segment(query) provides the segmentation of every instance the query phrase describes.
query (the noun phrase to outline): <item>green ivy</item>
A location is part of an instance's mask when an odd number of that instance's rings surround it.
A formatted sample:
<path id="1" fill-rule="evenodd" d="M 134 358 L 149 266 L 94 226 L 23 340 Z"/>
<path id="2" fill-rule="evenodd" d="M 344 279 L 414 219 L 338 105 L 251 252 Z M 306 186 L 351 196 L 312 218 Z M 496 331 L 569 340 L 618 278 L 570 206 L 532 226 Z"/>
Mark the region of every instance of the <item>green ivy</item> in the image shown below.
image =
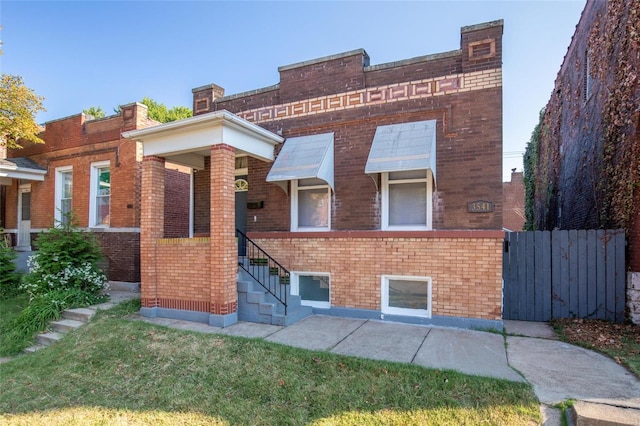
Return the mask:
<path id="1" fill-rule="evenodd" d="M 533 131 L 530 139 L 527 143 L 523 160 L 524 167 L 525 205 L 525 219 L 524 230 L 528 231 L 532 231 L 537 229 L 535 217 L 535 205 L 536 183 L 535 175 L 538 165 L 542 130 L 544 119 L 545 109 L 543 108 L 539 114 L 539 121 Z"/>

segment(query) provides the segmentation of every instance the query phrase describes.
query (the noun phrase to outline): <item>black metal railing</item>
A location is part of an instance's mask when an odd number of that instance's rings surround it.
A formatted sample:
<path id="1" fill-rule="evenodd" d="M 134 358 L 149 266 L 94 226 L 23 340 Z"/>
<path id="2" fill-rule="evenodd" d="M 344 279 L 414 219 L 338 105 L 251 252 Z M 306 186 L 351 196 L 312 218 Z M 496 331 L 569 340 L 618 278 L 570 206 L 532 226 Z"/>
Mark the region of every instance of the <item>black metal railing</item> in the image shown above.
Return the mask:
<path id="1" fill-rule="evenodd" d="M 238 246 L 239 266 L 258 282 L 261 286 L 279 302 L 283 305 L 285 316 L 287 313 L 287 288 L 290 283 L 290 272 L 274 259 L 241 231 L 236 228 L 236 235 Z"/>

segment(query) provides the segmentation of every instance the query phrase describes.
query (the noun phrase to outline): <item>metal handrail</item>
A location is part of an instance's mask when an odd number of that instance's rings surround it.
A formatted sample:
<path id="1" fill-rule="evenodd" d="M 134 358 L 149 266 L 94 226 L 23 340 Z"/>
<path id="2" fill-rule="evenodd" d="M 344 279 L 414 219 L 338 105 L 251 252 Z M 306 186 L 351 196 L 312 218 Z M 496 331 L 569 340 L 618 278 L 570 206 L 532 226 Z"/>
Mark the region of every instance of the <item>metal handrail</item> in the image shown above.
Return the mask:
<path id="1" fill-rule="evenodd" d="M 239 266 L 258 282 L 263 288 L 284 306 L 284 314 L 287 315 L 287 286 L 290 282 L 290 272 L 242 232 L 236 228 L 236 235 L 239 249 L 238 254 L 242 261 L 239 262 Z"/>

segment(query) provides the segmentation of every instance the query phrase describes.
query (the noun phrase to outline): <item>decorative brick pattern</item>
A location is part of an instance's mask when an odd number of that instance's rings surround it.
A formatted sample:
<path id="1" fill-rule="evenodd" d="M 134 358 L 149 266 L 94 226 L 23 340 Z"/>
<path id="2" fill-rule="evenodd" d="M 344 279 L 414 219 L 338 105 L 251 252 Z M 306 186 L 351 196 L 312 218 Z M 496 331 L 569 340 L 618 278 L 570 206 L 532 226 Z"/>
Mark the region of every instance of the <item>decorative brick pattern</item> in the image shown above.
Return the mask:
<path id="1" fill-rule="evenodd" d="M 301 117 L 314 114 L 335 112 L 348 109 L 415 99 L 422 99 L 445 94 L 451 94 L 497 87 L 502 87 L 502 72 L 500 67 L 495 69 L 422 80 L 418 80 L 381 86 L 321 97 L 241 111 L 235 113 L 248 121 L 260 123 L 279 119 Z"/>

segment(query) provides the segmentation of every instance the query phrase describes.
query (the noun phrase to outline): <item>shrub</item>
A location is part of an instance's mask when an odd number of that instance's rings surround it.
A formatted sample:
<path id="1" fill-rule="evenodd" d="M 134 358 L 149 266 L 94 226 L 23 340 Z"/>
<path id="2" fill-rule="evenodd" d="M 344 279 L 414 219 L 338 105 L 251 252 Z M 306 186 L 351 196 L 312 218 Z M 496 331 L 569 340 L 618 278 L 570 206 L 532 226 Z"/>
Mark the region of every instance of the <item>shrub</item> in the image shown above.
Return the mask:
<path id="1" fill-rule="evenodd" d="M 20 275 L 17 271 L 15 262 L 16 254 L 5 239 L 0 228 L 0 299 L 6 299 L 14 296 L 19 293 Z"/>
<path id="2" fill-rule="evenodd" d="M 80 230 L 73 219 L 69 218 L 64 225 L 52 228 L 39 235 L 35 243 L 38 251 L 27 260 L 31 272 L 25 277 L 22 288 L 28 292 L 31 298 L 56 290 L 75 290 L 97 295 L 103 290 L 107 288 L 106 277 L 97 265 L 101 257 L 100 248 L 93 234 Z"/>

